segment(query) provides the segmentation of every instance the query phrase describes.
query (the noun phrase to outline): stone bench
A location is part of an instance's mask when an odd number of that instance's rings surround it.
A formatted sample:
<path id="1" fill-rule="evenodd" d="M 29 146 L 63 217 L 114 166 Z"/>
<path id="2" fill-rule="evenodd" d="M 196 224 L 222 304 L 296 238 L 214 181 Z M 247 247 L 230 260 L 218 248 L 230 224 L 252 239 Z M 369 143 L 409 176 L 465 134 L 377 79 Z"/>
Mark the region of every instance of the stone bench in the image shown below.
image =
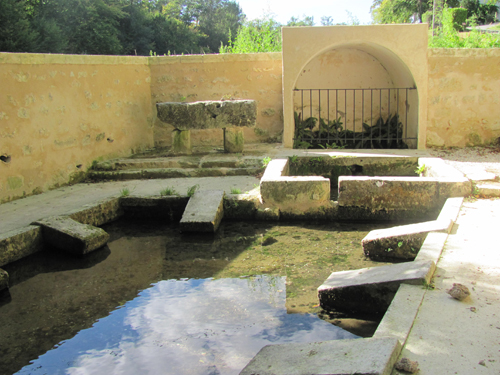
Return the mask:
<path id="1" fill-rule="evenodd" d="M 158 120 L 171 125 L 175 128 L 173 143 L 173 150 L 177 153 L 191 153 L 190 130 L 207 129 L 224 129 L 224 149 L 226 152 L 237 153 L 243 151 L 244 140 L 242 127 L 252 127 L 256 125 L 257 109 L 255 100 L 225 100 L 221 101 L 201 101 L 189 103 L 179 102 L 156 103 Z"/>

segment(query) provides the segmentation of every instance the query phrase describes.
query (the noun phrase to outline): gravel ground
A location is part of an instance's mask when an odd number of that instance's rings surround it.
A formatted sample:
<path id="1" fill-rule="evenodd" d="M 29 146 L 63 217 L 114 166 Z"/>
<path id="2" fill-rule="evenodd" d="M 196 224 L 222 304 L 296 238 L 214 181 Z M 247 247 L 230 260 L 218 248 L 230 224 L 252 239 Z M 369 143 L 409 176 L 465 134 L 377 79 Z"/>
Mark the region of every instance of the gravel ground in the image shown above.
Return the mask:
<path id="1" fill-rule="evenodd" d="M 447 163 L 459 170 L 466 175 L 484 171 L 494 173 L 498 182 L 500 175 L 500 147 L 470 147 L 472 148 L 454 149 L 442 149 L 444 150 L 431 149 L 427 150 L 432 156 L 442 158 Z"/>

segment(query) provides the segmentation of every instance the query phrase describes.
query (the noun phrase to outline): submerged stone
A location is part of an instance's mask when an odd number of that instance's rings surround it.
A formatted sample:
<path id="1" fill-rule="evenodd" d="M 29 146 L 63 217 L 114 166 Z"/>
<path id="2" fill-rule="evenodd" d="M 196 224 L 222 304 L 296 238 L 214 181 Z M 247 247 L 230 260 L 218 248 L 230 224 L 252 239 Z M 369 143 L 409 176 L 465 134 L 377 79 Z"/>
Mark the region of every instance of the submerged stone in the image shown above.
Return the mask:
<path id="1" fill-rule="evenodd" d="M 33 225 L 38 225 L 42 227 L 43 240 L 49 245 L 61 250 L 77 255 L 83 255 L 98 249 L 105 245 L 109 238 L 109 234 L 102 229 L 89 225 L 80 223 L 66 216 L 54 216 L 33 222 Z"/>

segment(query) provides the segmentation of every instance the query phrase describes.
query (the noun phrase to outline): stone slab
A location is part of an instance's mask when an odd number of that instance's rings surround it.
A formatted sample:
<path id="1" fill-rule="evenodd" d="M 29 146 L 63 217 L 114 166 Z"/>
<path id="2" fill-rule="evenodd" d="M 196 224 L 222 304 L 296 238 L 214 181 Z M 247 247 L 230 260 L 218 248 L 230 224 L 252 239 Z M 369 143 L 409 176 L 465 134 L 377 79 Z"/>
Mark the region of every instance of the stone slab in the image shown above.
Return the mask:
<path id="1" fill-rule="evenodd" d="M 435 269 L 435 263 L 431 261 L 414 261 L 409 262 L 355 270 L 336 272 L 332 273 L 329 277 L 318 289 L 318 295 L 321 307 L 327 310 L 331 309 L 339 311 L 356 312 L 379 314 L 384 314 L 401 284 L 422 285 L 429 282 Z"/>
<path id="2" fill-rule="evenodd" d="M 428 233 L 434 231 L 448 231 L 452 224 L 452 220 L 443 220 L 439 221 L 430 221 L 414 224 L 400 226 L 384 229 L 375 230 L 368 233 L 361 242 L 365 255 L 374 260 L 391 259 L 400 259 L 413 260 L 417 255 Z"/>
<path id="3" fill-rule="evenodd" d="M 469 180 L 465 178 L 437 178 L 425 177 L 421 178 L 415 177 L 365 177 L 341 176 L 339 179 L 339 194 L 338 201 L 340 206 L 358 206 L 370 208 L 374 210 L 389 209 L 412 210 L 416 207 L 423 209 L 438 206 L 443 204 L 447 198 L 454 197 L 459 197 L 469 195 L 471 190 L 471 184 Z"/>
<path id="4" fill-rule="evenodd" d="M 180 222 L 180 230 L 183 232 L 206 232 L 215 233 L 217 230 L 223 217 L 224 211 L 223 207 L 224 191 L 220 190 L 201 190 L 196 192 L 189 200 Z"/>
<path id="5" fill-rule="evenodd" d="M 109 234 L 102 229 L 86 224 L 82 224 L 74 220 L 67 216 L 55 216 L 38 220 L 32 224 L 42 226 L 43 241 L 49 245 L 61 250 L 77 255 L 83 255 L 103 247 L 107 242 L 109 238 Z"/>
<path id="6" fill-rule="evenodd" d="M 178 130 L 207 129 L 233 127 L 252 127 L 256 125 L 257 111 L 257 106 L 255 100 L 228 100 L 224 101 L 201 101 L 189 103 L 173 102 L 156 103 L 157 115 L 160 120 L 173 126 Z"/>
<path id="7" fill-rule="evenodd" d="M 5 270 L 1 269 L 0 270 L 0 296 L 2 295 L 2 291 L 9 288 L 9 276 L 7 272 Z"/>
<path id="8" fill-rule="evenodd" d="M 239 375 L 312 375 L 319 374 L 342 375 L 354 374 L 363 375 L 383 375 L 390 374 L 396 360 L 401 350 L 401 346 L 396 338 L 369 338 L 361 339 L 328 341 L 298 344 L 293 343 L 264 346 L 242 371 Z"/>
<path id="9" fill-rule="evenodd" d="M 28 226 L 20 229 L 7 232 L 0 235 L 0 266 L 8 264 L 39 251 L 43 249 L 42 229 L 38 226 Z"/>

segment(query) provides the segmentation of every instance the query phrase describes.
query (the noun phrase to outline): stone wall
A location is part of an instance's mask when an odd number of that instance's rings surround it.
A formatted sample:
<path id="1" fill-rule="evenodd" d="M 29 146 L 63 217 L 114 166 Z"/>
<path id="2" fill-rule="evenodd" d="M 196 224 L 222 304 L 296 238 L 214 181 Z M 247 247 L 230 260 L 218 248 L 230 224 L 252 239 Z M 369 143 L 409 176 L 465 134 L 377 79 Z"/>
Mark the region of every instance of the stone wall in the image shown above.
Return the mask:
<path id="1" fill-rule="evenodd" d="M 251 99 L 257 101 L 257 125 L 253 128 L 244 128 L 245 143 L 251 143 L 273 141 L 281 141 L 281 135 L 283 128 L 282 81 L 282 64 L 281 53 L 263 53 L 259 54 L 198 55 L 188 56 L 154 57 L 150 58 L 151 73 L 151 90 L 153 103 L 187 101 L 237 99 Z M 194 146 L 198 145 L 223 146 L 223 132 L 218 128 L 208 130 L 191 130 L 191 141 Z M 164 146 L 171 145 L 173 127 L 155 119 L 154 136 L 156 146 Z"/>
<path id="2" fill-rule="evenodd" d="M 461 147 L 481 145 L 487 145 L 497 141 L 500 136 L 500 49 L 429 49 L 428 54 L 428 106 L 427 147 Z"/>
<path id="3" fill-rule="evenodd" d="M 91 165 L 94 160 L 126 155 L 153 145 L 153 118 L 155 114 L 151 101 L 150 72 L 147 57 L 84 56 L 0 53 L 0 158 L 0 203 L 16 198 L 41 192 L 78 179 Z"/>

